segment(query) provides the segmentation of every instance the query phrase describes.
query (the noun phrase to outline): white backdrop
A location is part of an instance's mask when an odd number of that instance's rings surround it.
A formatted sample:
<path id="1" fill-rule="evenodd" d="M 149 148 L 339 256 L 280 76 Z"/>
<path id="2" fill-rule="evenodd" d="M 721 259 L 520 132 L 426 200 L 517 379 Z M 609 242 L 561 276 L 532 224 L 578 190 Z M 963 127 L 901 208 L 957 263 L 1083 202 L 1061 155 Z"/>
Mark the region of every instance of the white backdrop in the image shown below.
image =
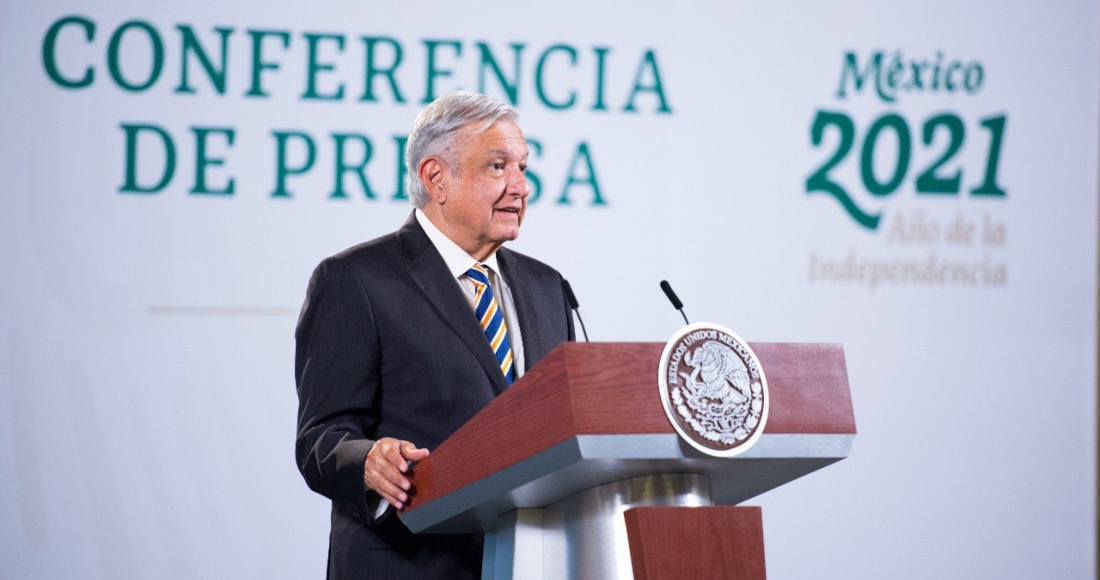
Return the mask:
<path id="1" fill-rule="evenodd" d="M 410 211 L 407 202 L 395 199 L 399 145 L 426 95 L 464 87 L 508 99 L 479 42 L 514 89 L 540 189 L 515 248 L 553 264 L 573 282 L 593 340 L 665 341 L 680 325 L 656 284 L 670 279 L 692 318 L 726 324 L 751 341 L 844 343 L 859 433 L 851 458 L 749 502 L 763 507 L 770 578 L 1093 578 L 1096 570 L 1097 256 L 1100 18 L 1097 2 L 794 3 L 779 7 L 745 2 L 690 5 L 572 2 L 516 7 L 484 2 L 370 6 L 359 2 L 234 4 L 202 1 L 153 7 L 141 2 L 0 2 L 0 522 L 0 578 L 314 578 L 324 574 L 329 502 L 307 490 L 294 465 L 293 329 L 310 271 L 324 256 L 397 228 Z M 177 167 L 163 189 L 152 193 L 127 191 L 127 127 L 155 126 L 173 139 Z M 334 198 L 337 136 L 364 135 L 372 147 L 365 174 L 374 196 L 368 199 L 354 172 L 343 174 L 344 197 Z M 307 171 L 285 174 L 285 195 L 276 195 L 279 132 L 305 134 L 315 145 L 315 161 Z M 136 134 L 134 185 L 149 189 L 165 174 L 165 144 L 152 128 Z M 879 225 L 865 226 L 830 193 L 811 192 L 821 173 Z M 185 48 L 183 27 L 193 32 L 223 90 Z M 304 167 L 306 138 L 287 136 L 286 168 Z M 232 193 L 191 193 L 204 128 L 206 190 Z M 379 70 L 401 58 L 392 78 L 375 74 L 367 100 L 367 45 Z M 363 159 L 363 139 L 344 136 L 344 159 L 353 166 Z M 843 148 L 843 117 L 851 120 L 851 147 L 833 168 L 820 169 Z M 816 146 L 811 129 L 820 112 L 826 121 Z"/>

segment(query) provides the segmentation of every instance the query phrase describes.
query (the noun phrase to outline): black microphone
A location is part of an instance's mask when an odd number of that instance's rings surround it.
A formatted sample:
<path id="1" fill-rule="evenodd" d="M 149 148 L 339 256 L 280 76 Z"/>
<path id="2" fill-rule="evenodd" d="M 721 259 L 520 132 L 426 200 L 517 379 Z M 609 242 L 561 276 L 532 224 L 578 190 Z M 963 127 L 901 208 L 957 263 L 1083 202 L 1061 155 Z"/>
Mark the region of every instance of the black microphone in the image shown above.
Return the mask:
<path id="1" fill-rule="evenodd" d="M 680 312 L 686 324 L 690 324 L 683 310 L 683 304 L 672 289 L 667 280 L 663 280 L 659 283 L 661 288 L 676 310 Z"/>
<path id="2" fill-rule="evenodd" d="M 589 341 L 584 323 L 579 311 L 579 303 L 568 281 L 562 278 L 561 285 L 566 298 L 571 308 L 580 322 L 583 334 L 586 342 L 590 342 Z"/>

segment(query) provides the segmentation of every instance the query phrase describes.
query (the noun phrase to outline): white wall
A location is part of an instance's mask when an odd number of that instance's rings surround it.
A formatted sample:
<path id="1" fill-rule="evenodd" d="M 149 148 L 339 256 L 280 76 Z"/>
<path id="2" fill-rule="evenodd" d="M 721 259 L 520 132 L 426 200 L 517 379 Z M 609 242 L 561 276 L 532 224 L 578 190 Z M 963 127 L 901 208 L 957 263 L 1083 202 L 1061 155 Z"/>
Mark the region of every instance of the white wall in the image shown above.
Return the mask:
<path id="1" fill-rule="evenodd" d="M 845 347 L 859 434 L 851 458 L 752 501 L 763 506 L 771 578 L 1090 578 L 1095 576 L 1099 33 L 1098 3 L 802 3 L 777 7 L 744 2 L 705 5 L 565 2 L 533 7 L 481 2 L 370 6 L 360 2 L 232 4 L 202 1 L 171 5 L 48 1 L 0 4 L 0 522 L 0 578 L 319 577 L 325 566 L 328 502 L 308 491 L 294 467 L 293 328 L 310 271 L 325 256 L 398 227 L 410 209 L 394 199 L 398 148 L 428 90 L 426 41 L 458 41 L 461 52 L 440 44 L 434 92 L 479 88 L 480 41 L 511 76 L 515 43 L 521 44 L 517 108 L 528 137 L 542 145 L 530 161 L 542 190 L 514 247 L 555 265 L 574 283 L 593 340 L 663 341 L 679 327 L 656 282 L 669 278 L 693 319 L 721 322 L 752 341 L 841 342 Z M 898 114 L 912 140 L 908 170 L 895 192 L 876 197 L 863 183 L 859 159 L 873 121 Z M 175 175 L 159 193 L 119 192 L 127 177 L 125 125 L 155 125 L 171 135 L 177 149 Z M 131 19 L 148 23 L 163 43 L 162 71 L 148 90 L 126 91 L 111 78 L 110 37 Z M 832 125 L 814 147 L 810 129 L 819 111 L 842 113 L 854 121 L 853 148 L 829 174 L 864 212 L 882 215 L 876 230 L 861 226 L 831 194 L 807 193 L 807 179 L 837 151 L 840 132 Z M 334 199 L 334 132 L 367 135 L 374 149 L 366 173 L 376 198 L 367 200 L 353 174 L 345 175 L 346 199 Z M 916 180 L 950 145 L 946 126 L 923 143 L 925 122 L 946 112 L 962 122 L 961 144 L 936 175 L 962 174 L 959 194 L 918 194 Z M 220 69 L 218 27 L 230 28 L 224 94 L 219 94 L 194 56 L 187 57 L 190 93 L 180 93 L 182 37 L 178 25 L 189 26 Z M 276 197 L 276 132 L 302 131 L 316 142 L 313 169 L 287 178 L 288 196 Z M 148 33 L 135 24 L 122 34 L 117 56 L 123 80 L 136 86 L 149 76 L 154 54 Z M 885 84 L 897 53 L 903 86 L 921 69 L 924 88 L 875 91 L 873 75 L 839 95 L 848 52 L 861 73 L 879 50 Z M 375 37 L 380 66 L 401 46 L 397 102 L 385 77 L 375 77 L 376 101 L 364 101 L 364 36 Z M 94 75 L 88 87 L 67 89 L 49 77 L 43 55 L 47 31 L 67 15 L 95 23 L 90 42 L 81 24 L 64 25 L 52 49 L 62 81 Z M 148 130 L 138 137 L 137 183 L 151 186 L 164 171 L 163 147 Z M 888 126 L 870 151 L 874 177 L 884 183 L 899 164 L 898 134 Z M 195 194 L 195 127 L 233 130 L 207 136 L 207 188 L 234 186 L 233 194 Z M 341 100 L 304 99 L 309 33 L 338 35 L 318 41 L 317 94 L 345 86 Z M 262 41 L 264 97 L 246 96 L 253 84 L 251 30 L 286 31 L 289 48 L 273 35 Z M 571 205 L 557 204 L 568 178 L 589 179 L 579 147 L 587 151 L 604 205 L 584 183 L 567 190 Z M 969 194 L 984 179 L 991 149 L 1000 153 L 995 179 L 1004 197 Z M 998 148 L 983 120 L 1006 118 Z M 302 163 L 302 139 L 291 137 L 288 166 Z M 969 242 L 948 235 L 956 221 L 975 228 Z M 346 160 L 359 160 L 361 142 L 349 138 Z M 508 97 L 490 73 L 485 91 Z"/>

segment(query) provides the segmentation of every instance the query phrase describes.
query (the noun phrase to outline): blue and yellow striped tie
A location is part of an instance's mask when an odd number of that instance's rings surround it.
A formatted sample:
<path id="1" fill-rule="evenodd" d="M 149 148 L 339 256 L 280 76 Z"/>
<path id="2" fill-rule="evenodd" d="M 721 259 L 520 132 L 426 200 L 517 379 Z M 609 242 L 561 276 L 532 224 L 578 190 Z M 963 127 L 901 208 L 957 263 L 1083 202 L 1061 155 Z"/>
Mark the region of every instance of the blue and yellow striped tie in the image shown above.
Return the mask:
<path id="1" fill-rule="evenodd" d="M 488 267 L 482 264 L 476 264 L 466 272 L 467 277 L 474 283 L 476 288 L 475 299 L 475 313 L 495 355 L 508 385 L 513 384 L 515 377 L 512 349 L 503 315 L 489 282 Z"/>

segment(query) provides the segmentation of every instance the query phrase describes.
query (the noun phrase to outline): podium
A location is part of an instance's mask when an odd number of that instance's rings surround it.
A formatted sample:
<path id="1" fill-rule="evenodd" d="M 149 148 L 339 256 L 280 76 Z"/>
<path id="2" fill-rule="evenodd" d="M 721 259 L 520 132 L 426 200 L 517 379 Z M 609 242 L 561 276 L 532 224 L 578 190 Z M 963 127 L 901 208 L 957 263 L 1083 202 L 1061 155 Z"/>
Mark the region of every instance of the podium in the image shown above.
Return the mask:
<path id="1" fill-rule="evenodd" d="M 658 391 L 658 367 L 664 343 L 562 343 L 410 471 L 413 493 L 399 517 L 414 533 L 486 532 L 483 578 L 665 578 L 669 577 L 764 578 L 763 538 L 759 507 L 729 507 L 847 457 L 856 432 L 842 346 L 829 344 L 750 343 L 767 375 L 771 406 L 763 434 L 749 450 L 732 458 L 715 458 L 696 450 L 678 436 L 665 414 Z"/>

